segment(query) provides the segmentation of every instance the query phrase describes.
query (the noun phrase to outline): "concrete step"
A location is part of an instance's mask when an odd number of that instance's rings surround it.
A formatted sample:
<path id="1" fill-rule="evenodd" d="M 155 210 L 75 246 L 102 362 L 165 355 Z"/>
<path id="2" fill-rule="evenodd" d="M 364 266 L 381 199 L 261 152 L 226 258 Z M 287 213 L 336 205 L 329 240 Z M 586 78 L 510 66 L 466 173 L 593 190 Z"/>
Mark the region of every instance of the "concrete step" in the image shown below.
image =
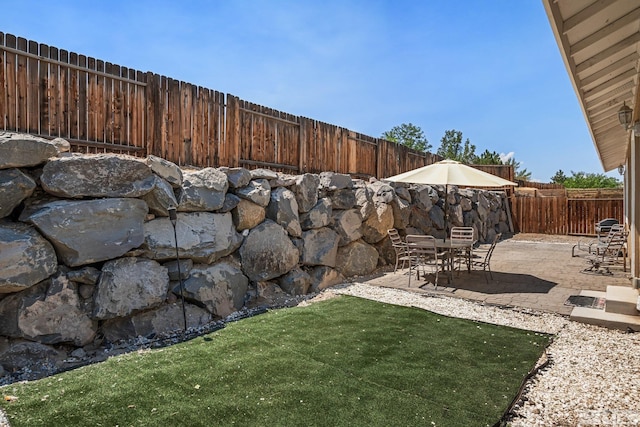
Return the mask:
<path id="1" fill-rule="evenodd" d="M 640 332 L 640 316 L 636 316 L 607 312 L 608 311 L 581 307 L 574 307 L 570 315 L 570 319 L 577 322 L 605 327 L 611 329 L 616 329 L 628 331 Z"/>
<path id="2" fill-rule="evenodd" d="M 570 315 L 570 319 L 577 322 L 604 327 L 611 329 L 617 329 L 626 331 L 630 330 L 640 332 L 640 315 L 632 315 L 609 312 L 605 310 L 595 309 L 583 307 L 574 307 Z M 608 296 L 606 292 L 583 290 L 579 295 L 588 296 L 599 298 Z"/>
<path id="3" fill-rule="evenodd" d="M 639 294 L 638 289 L 625 286 L 607 286 L 605 311 L 609 313 L 637 316 L 640 314 L 637 309 Z"/>

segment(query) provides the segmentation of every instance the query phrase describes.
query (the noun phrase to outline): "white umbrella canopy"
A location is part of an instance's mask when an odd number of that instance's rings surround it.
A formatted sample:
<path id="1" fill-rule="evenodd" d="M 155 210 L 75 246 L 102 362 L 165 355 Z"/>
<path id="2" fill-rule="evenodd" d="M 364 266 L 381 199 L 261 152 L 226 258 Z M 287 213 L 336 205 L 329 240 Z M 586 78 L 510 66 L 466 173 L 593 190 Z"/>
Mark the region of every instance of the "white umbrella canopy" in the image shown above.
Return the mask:
<path id="1" fill-rule="evenodd" d="M 388 181 L 420 184 L 437 185 L 450 185 L 480 187 L 494 187 L 517 186 L 517 183 L 510 181 L 474 168 L 453 160 L 442 160 L 442 161 L 390 177 L 383 179 Z"/>
<path id="2" fill-rule="evenodd" d="M 445 201 L 447 200 L 448 188 L 449 185 L 491 188 L 496 187 L 517 186 L 517 183 L 496 176 L 479 170 L 456 161 L 448 159 L 384 179 L 388 181 L 419 184 L 436 185 L 445 185 Z M 444 209 L 444 214 L 445 240 L 448 233 L 447 209 Z"/>

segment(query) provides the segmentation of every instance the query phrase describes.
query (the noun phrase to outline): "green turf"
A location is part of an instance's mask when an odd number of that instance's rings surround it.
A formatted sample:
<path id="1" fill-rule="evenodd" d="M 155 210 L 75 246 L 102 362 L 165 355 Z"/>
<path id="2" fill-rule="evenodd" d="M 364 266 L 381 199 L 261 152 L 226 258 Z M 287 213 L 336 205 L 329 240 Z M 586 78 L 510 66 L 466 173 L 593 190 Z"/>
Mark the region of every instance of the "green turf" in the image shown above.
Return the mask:
<path id="1" fill-rule="evenodd" d="M 155 426 L 159 425 L 210 426 L 328 426 L 398 426 L 402 425 L 473 426 L 491 425 L 497 421 L 517 391 L 524 377 L 533 366 L 551 336 L 442 316 L 417 309 L 395 306 L 352 297 L 341 297 L 308 306 L 278 310 L 230 324 L 224 329 L 188 342 L 158 350 L 136 352 L 38 381 L 3 387 L 3 394 L 18 396 L 18 401 L 2 403 L 13 426 Z"/>

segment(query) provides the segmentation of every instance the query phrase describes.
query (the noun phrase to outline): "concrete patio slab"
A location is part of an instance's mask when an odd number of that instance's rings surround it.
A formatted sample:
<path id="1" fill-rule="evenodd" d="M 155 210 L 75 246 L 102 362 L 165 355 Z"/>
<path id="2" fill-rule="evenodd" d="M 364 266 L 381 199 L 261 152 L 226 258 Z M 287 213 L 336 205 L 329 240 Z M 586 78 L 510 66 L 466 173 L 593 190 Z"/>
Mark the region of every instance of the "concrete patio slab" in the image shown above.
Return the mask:
<path id="1" fill-rule="evenodd" d="M 531 235 L 530 241 L 527 235 L 518 235 L 513 238 L 503 240 L 496 246 L 491 263 L 492 277 L 480 271 L 468 272 L 464 270 L 453 274 L 452 283 L 446 284 L 446 276 L 440 275 L 438 288 L 424 280 L 417 280 L 413 277 L 409 289 L 407 270 L 384 271 L 356 281 L 378 286 L 397 288 L 418 292 L 436 293 L 483 302 L 490 304 L 520 307 L 570 316 L 573 307 L 564 304 L 570 295 L 580 295 L 582 290 L 605 292 L 608 285 L 631 287 L 628 271 L 623 271 L 623 265 L 611 267 L 611 275 L 596 273 L 583 272 L 589 265 L 584 256 L 572 257 L 572 247 L 580 238 L 568 236 L 547 236 L 542 239 L 537 235 Z"/>

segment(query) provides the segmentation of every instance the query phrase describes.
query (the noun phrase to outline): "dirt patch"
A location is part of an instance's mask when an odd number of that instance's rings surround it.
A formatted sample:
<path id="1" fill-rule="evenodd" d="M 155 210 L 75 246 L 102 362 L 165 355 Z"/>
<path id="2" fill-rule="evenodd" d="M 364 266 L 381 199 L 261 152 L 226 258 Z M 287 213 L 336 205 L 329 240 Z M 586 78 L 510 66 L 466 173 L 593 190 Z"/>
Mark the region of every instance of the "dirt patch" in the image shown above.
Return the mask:
<path id="1" fill-rule="evenodd" d="M 312 298 L 302 301 L 298 306 L 302 307 L 307 306 L 313 303 L 324 301 L 333 298 L 337 297 L 340 295 L 333 291 L 334 290 L 327 289 Z"/>

